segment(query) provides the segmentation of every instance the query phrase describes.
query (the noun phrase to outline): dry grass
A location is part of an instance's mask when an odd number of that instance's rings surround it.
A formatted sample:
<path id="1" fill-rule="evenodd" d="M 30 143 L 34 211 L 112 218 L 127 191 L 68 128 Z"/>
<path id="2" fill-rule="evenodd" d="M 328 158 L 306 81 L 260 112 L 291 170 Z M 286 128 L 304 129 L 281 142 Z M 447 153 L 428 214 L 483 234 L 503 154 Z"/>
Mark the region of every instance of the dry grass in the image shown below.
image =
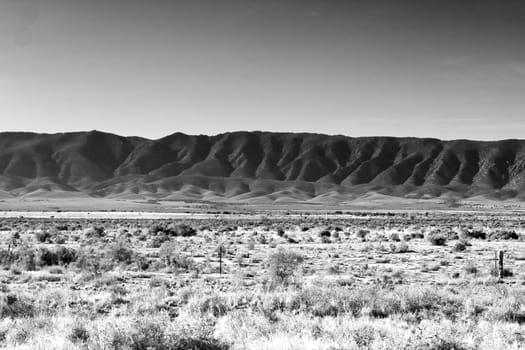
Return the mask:
<path id="1" fill-rule="evenodd" d="M 262 220 L 212 219 L 170 222 L 151 220 L 78 220 L 10 219 L 3 223 L 0 261 L 4 269 L 0 273 L 0 347 L 8 349 L 134 349 L 138 350 L 217 349 L 415 349 L 525 349 L 525 303 L 523 245 L 519 217 L 472 214 L 461 216 L 435 213 L 419 215 L 360 213 L 351 217 L 337 218 L 311 215 L 293 219 L 279 216 Z M 494 251 L 505 250 L 508 276 L 501 284 L 492 277 Z M 444 237 L 446 245 L 434 244 L 433 236 Z M 219 250 L 224 274 L 219 275 Z"/>

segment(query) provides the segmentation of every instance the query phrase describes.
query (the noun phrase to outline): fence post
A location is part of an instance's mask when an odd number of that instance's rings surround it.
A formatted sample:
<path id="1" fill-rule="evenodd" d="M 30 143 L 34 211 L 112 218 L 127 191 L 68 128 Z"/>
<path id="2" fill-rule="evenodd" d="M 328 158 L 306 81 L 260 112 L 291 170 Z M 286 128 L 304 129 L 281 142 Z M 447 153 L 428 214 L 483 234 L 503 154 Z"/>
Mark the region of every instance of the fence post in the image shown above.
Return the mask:
<path id="1" fill-rule="evenodd" d="M 503 279 L 504 277 L 504 251 L 499 251 L 499 279 Z"/>
<path id="2" fill-rule="evenodd" d="M 219 256 L 220 270 L 220 274 L 222 277 L 222 245 L 223 244 L 219 245 Z"/>

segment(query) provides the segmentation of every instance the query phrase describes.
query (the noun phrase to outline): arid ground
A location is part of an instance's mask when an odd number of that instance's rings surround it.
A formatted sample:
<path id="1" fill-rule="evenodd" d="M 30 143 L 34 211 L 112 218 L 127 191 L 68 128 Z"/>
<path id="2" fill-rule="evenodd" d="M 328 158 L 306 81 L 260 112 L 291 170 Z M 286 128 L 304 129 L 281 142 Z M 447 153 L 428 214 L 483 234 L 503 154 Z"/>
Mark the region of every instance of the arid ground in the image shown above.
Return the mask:
<path id="1" fill-rule="evenodd" d="M 109 211 L 105 212 L 0 212 L 1 261 L 0 284 L 0 347 L 10 349 L 324 349 L 523 349 L 525 345 L 525 219 L 521 211 L 428 210 L 311 210 L 285 208 L 196 208 L 189 206 L 184 210 L 170 213 Z M 494 257 L 501 251 L 504 257 L 503 278 Z"/>

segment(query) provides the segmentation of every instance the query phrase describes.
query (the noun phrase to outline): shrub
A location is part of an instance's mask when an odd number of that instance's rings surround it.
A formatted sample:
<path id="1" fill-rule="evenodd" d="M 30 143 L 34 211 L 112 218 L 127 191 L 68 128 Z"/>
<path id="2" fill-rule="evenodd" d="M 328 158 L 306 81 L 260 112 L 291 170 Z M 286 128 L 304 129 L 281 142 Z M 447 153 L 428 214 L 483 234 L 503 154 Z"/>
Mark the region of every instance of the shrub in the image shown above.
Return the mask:
<path id="1" fill-rule="evenodd" d="M 19 266 L 28 271 L 34 271 L 36 268 L 36 259 L 34 250 L 30 247 L 25 246 L 19 248 L 16 253 L 16 257 L 19 264 Z"/>
<path id="2" fill-rule="evenodd" d="M 15 275 L 19 275 L 23 272 L 19 269 L 20 268 L 14 265 L 11 265 L 10 270 L 11 274 Z"/>
<path id="3" fill-rule="evenodd" d="M 455 231 L 450 231 L 446 233 L 445 236 L 447 239 L 448 240 L 455 240 L 459 239 L 459 236 L 457 232 Z"/>
<path id="4" fill-rule="evenodd" d="M 108 349 L 145 350 L 228 350 L 230 347 L 226 344 L 212 337 L 213 332 L 207 326 L 197 329 L 185 326 L 177 327 L 173 327 L 168 319 L 161 317 L 146 317 L 142 316 L 126 324 L 125 327 L 107 327 L 102 338 L 94 336 L 91 344 L 91 339 L 87 341 L 88 345 L 92 345 L 95 350 L 101 348 Z"/>
<path id="5" fill-rule="evenodd" d="M 13 253 L 10 249 L 0 249 L 0 262 L 2 265 L 7 267 L 14 261 L 15 257 Z"/>
<path id="6" fill-rule="evenodd" d="M 227 350 L 230 348 L 228 345 L 221 342 L 213 338 L 209 337 L 200 337 L 180 336 L 172 339 L 169 349 L 172 350 L 185 350 L 189 349 L 202 350 Z"/>
<path id="7" fill-rule="evenodd" d="M 6 294 L 0 295 L 0 318 L 8 318 L 6 317 L 17 318 L 30 317 L 34 316 L 35 310 L 32 301 L 25 297 L 15 294 Z"/>
<path id="8" fill-rule="evenodd" d="M 136 322 L 133 326 L 133 330 L 130 339 L 130 349 L 142 350 L 143 349 L 156 350 L 160 350 L 168 348 L 166 343 L 165 336 L 165 326 L 159 322 Z"/>
<path id="9" fill-rule="evenodd" d="M 63 268 L 58 266 L 55 266 L 50 268 L 49 267 L 48 271 L 50 274 L 59 275 L 64 274 L 64 270 Z"/>
<path id="10" fill-rule="evenodd" d="M 286 237 L 288 243 L 292 244 L 296 244 L 300 242 L 295 238 L 291 236 L 287 236 L 289 237 Z"/>
<path id="11" fill-rule="evenodd" d="M 328 244 L 332 243 L 329 237 L 323 236 L 321 238 L 321 242 L 324 244 Z"/>
<path id="12" fill-rule="evenodd" d="M 173 255 L 177 248 L 174 242 L 166 242 L 161 245 L 159 253 L 159 257 L 164 261 L 166 265 L 169 265 L 171 260 L 171 256 Z"/>
<path id="13" fill-rule="evenodd" d="M 191 226 L 184 224 L 170 224 L 167 229 L 167 233 L 173 236 L 184 237 L 196 236 L 196 230 L 191 227 Z"/>
<path id="14" fill-rule="evenodd" d="M 355 342 L 359 349 L 366 349 L 370 348 L 376 336 L 374 328 L 368 325 L 363 325 L 352 331 L 352 336 Z"/>
<path id="15" fill-rule="evenodd" d="M 404 253 L 409 252 L 409 247 L 407 243 L 405 242 L 400 242 L 396 247 L 396 252 L 399 253 Z"/>
<path id="16" fill-rule="evenodd" d="M 330 231 L 326 230 L 324 230 L 319 233 L 319 237 L 323 238 L 324 237 L 329 237 L 327 238 L 331 237 L 331 235 Z"/>
<path id="17" fill-rule="evenodd" d="M 152 288 L 160 287 L 169 285 L 168 281 L 160 277 L 156 276 L 155 276 L 151 278 L 149 282 L 149 287 Z"/>
<path id="18" fill-rule="evenodd" d="M 184 224 L 171 224 L 167 226 L 158 224 L 156 224 L 149 229 L 150 234 L 158 235 L 163 234 L 170 236 L 185 237 L 196 236 L 196 230 L 192 227 L 188 225 Z"/>
<path id="19" fill-rule="evenodd" d="M 370 231 L 362 229 L 359 229 L 356 234 L 357 236 L 358 237 L 362 239 L 362 240 L 366 239 L 367 235 L 369 235 Z"/>
<path id="20" fill-rule="evenodd" d="M 147 270 L 150 266 L 151 265 L 149 260 L 144 256 L 140 255 L 136 255 L 135 258 L 135 262 L 139 270 L 143 271 Z"/>
<path id="21" fill-rule="evenodd" d="M 190 300 L 189 304 L 189 308 L 202 314 L 210 314 L 216 317 L 220 317 L 226 315 L 227 312 L 231 310 L 229 303 L 226 297 L 219 295 L 206 295 L 204 296 L 197 296 Z"/>
<path id="22" fill-rule="evenodd" d="M 489 239 L 494 240 L 515 240 L 519 239 L 519 235 L 514 231 L 504 230 L 500 230 L 489 233 Z"/>
<path id="23" fill-rule="evenodd" d="M 149 245 L 149 247 L 154 248 L 159 248 L 161 247 L 163 243 L 167 242 L 170 239 L 168 235 L 163 233 L 164 234 L 154 236 L 151 241 Z"/>
<path id="24" fill-rule="evenodd" d="M 99 238 L 104 237 L 105 233 L 104 231 L 104 227 L 100 226 L 94 226 L 92 227 L 87 229 L 84 233 L 87 239 L 88 238 Z"/>
<path id="25" fill-rule="evenodd" d="M 477 239 L 486 239 L 487 235 L 485 234 L 487 233 L 482 230 L 466 230 L 462 232 L 462 235 L 468 238 Z"/>
<path id="26" fill-rule="evenodd" d="M 35 238 L 36 238 L 38 242 L 45 243 L 50 243 L 51 241 L 52 236 L 50 232 L 46 231 L 38 231 L 36 232 L 35 233 Z"/>
<path id="27" fill-rule="evenodd" d="M 427 235 L 427 239 L 432 245 L 439 246 L 443 246 L 446 244 L 447 238 L 443 233 L 439 232 L 431 232 Z"/>
<path id="28" fill-rule="evenodd" d="M 104 273 L 93 280 L 93 287 L 97 288 L 106 287 L 114 287 L 119 283 L 123 281 L 122 277 L 115 275 L 117 274 L 109 273 Z"/>
<path id="29" fill-rule="evenodd" d="M 174 243 L 164 243 L 161 248 L 159 254 L 160 258 L 164 261 L 166 265 L 176 269 L 187 270 L 195 269 L 196 265 L 193 259 L 189 257 L 183 255 L 178 252 L 176 248 Z"/>
<path id="30" fill-rule="evenodd" d="M 58 247 L 56 253 L 60 264 L 66 265 L 66 266 L 76 261 L 77 259 L 77 253 L 75 249 L 66 247 Z"/>
<path id="31" fill-rule="evenodd" d="M 104 255 L 100 252 L 95 251 L 92 247 L 89 249 L 85 249 L 79 252 L 76 262 L 76 267 L 82 270 L 90 272 L 96 275 L 100 275 L 102 273 L 111 269 L 112 267 L 110 263 Z"/>
<path id="32" fill-rule="evenodd" d="M 495 321 L 512 322 L 523 324 L 525 323 L 525 312 L 523 308 L 524 302 L 522 296 L 518 295 L 511 294 L 506 299 L 499 303 L 494 304 L 487 310 L 486 315 L 487 318 Z"/>
<path id="33" fill-rule="evenodd" d="M 158 224 L 154 224 L 154 225 L 150 227 L 148 231 L 150 235 L 156 235 L 160 232 L 164 232 L 165 228 L 163 225 Z"/>
<path id="34" fill-rule="evenodd" d="M 469 263 L 465 268 L 465 271 L 468 273 L 472 274 L 476 274 L 478 273 L 478 269 L 473 263 Z"/>
<path id="35" fill-rule="evenodd" d="M 266 236 L 262 234 L 259 234 L 257 237 L 257 239 L 259 243 L 265 245 L 263 244 L 268 244 L 268 240 Z"/>
<path id="36" fill-rule="evenodd" d="M 115 261 L 120 263 L 124 263 L 128 264 L 131 263 L 134 256 L 134 254 L 133 250 L 127 247 L 125 242 L 123 240 L 119 240 L 119 241 L 112 245 L 109 252 L 111 259 Z"/>
<path id="37" fill-rule="evenodd" d="M 66 243 L 67 240 L 66 237 L 65 237 L 61 235 L 55 235 L 53 241 L 54 243 L 58 244 L 62 244 Z"/>
<path id="38" fill-rule="evenodd" d="M 328 266 L 327 271 L 328 274 L 336 275 L 341 273 L 341 269 L 339 265 L 335 264 L 332 264 Z"/>
<path id="39" fill-rule="evenodd" d="M 502 272 L 502 276 L 501 277 L 511 277 L 514 275 L 511 269 L 504 268 Z M 499 267 L 498 269 L 494 269 L 494 267 L 492 267 L 490 272 L 492 276 L 499 277 L 500 277 L 500 272 Z"/>
<path id="40" fill-rule="evenodd" d="M 399 234 L 397 233 L 392 233 L 389 238 L 390 238 L 391 241 L 399 242 L 400 240 Z"/>
<path id="41" fill-rule="evenodd" d="M 194 228 L 188 225 L 184 224 L 174 224 L 166 225 L 160 224 L 156 224 L 149 228 L 149 233 L 153 235 L 161 235 L 163 234 L 168 236 L 183 237 L 189 237 L 194 236 L 198 233 Z"/>
<path id="42" fill-rule="evenodd" d="M 420 239 L 424 238 L 424 234 L 420 232 L 414 232 L 410 233 L 410 238 L 413 239 Z"/>
<path id="43" fill-rule="evenodd" d="M 71 330 L 68 336 L 68 338 L 71 342 L 75 344 L 80 343 L 86 343 L 89 339 L 89 334 L 87 330 L 84 325 L 80 324 L 75 324 Z"/>
<path id="44" fill-rule="evenodd" d="M 40 275 L 35 275 L 31 277 L 31 280 L 36 281 L 57 282 L 62 280 L 62 277 L 57 275 L 49 274 L 38 274 Z"/>
<path id="45" fill-rule="evenodd" d="M 34 264 L 41 267 L 45 266 L 62 265 L 68 265 L 73 262 L 76 261 L 77 257 L 76 251 L 74 249 L 65 247 L 59 247 L 56 249 L 51 249 L 43 247 L 38 250 L 36 254 L 30 252 L 26 252 L 24 264 L 26 268 L 30 267 Z"/>
<path id="46" fill-rule="evenodd" d="M 38 266 L 47 266 L 58 265 L 59 261 L 58 256 L 55 252 L 46 248 L 40 248 L 37 253 L 36 256 L 36 262 Z"/>
<path id="47" fill-rule="evenodd" d="M 463 242 L 456 242 L 453 248 L 454 251 L 457 252 L 461 252 L 466 250 L 466 244 Z"/>
<path id="48" fill-rule="evenodd" d="M 21 238 L 20 232 L 16 231 L 14 232 L 13 232 L 10 238 L 11 243 L 13 243 L 17 241 Z"/>
<path id="49" fill-rule="evenodd" d="M 271 280 L 273 285 L 287 285 L 291 282 L 292 278 L 296 275 L 298 267 L 302 264 L 304 260 L 303 256 L 297 253 L 291 251 L 287 251 L 279 249 L 276 253 L 272 254 L 269 259 L 269 271 Z"/>
<path id="50" fill-rule="evenodd" d="M 170 262 L 170 266 L 177 269 L 187 270 L 192 270 L 196 268 L 196 265 L 194 260 L 190 257 L 185 256 L 181 254 L 175 254 L 171 256 Z"/>

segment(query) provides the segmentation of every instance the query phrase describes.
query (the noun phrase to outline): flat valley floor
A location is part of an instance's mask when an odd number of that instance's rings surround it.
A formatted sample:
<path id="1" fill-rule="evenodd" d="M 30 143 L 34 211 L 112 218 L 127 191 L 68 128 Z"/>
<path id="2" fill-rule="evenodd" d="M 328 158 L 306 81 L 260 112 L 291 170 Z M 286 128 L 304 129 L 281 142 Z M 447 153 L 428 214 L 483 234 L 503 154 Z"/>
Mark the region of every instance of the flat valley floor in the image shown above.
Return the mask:
<path id="1" fill-rule="evenodd" d="M 0 212 L 0 347 L 8 349 L 281 349 L 525 349 L 525 213 L 518 208 L 448 208 L 403 210 L 399 208 L 382 209 L 293 206 L 215 206 L 202 203 L 176 206 L 165 212 L 111 208 L 106 211 L 68 210 L 45 208 L 29 211 L 15 208 Z M 500 253 L 503 257 L 503 267 L 498 261 Z"/>

